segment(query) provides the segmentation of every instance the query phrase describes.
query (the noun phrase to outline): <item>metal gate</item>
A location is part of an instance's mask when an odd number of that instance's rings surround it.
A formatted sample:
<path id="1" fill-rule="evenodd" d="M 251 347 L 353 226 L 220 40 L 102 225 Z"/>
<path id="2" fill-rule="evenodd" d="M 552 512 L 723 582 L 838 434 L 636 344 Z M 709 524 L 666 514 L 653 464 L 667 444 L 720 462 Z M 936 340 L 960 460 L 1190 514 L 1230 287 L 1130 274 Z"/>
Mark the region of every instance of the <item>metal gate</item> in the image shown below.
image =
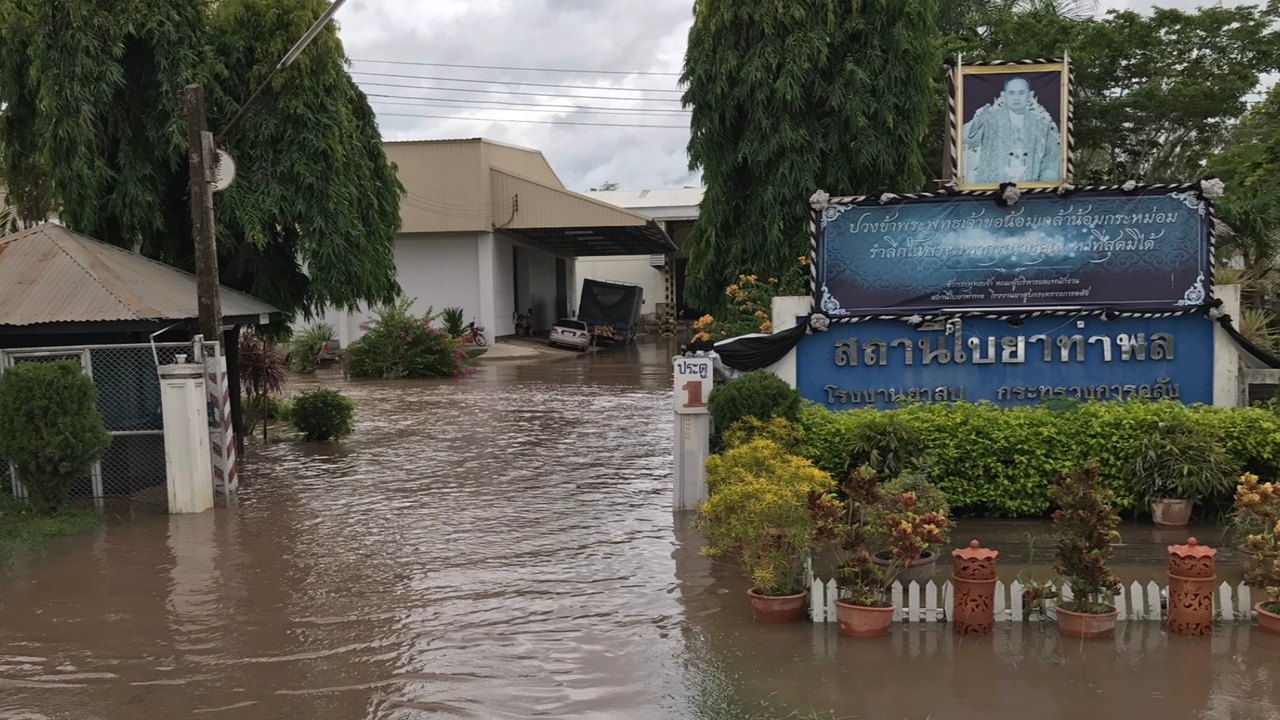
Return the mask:
<path id="1" fill-rule="evenodd" d="M 112 440 L 100 460 L 93 465 L 89 473 L 72 483 L 72 498 L 91 498 L 100 506 L 105 498 L 127 498 L 135 502 L 162 507 L 167 505 L 164 429 L 157 366 L 175 363 L 178 354 L 192 355 L 193 343 L 164 343 L 0 350 L 0 373 L 20 363 L 74 360 L 93 381 L 97 390 L 97 406 Z M 9 464 L 0 457 L 0 483 L 9 480 L 14 497 L 23 498 L 26 493 Z M 216 358 L 220 351 L 218 342 L 203 343 L 205 357 Z"/>

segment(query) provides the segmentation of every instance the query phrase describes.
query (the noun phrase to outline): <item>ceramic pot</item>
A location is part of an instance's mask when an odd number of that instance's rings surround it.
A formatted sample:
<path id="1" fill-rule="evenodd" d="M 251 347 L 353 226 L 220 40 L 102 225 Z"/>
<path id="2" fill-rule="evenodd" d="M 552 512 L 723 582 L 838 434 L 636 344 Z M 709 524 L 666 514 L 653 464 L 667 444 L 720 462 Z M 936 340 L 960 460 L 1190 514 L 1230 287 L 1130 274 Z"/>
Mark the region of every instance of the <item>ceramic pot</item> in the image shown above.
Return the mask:
<path id="1" fill-rule="evenodd" d="M 888 634 L 892 621 L 893 614 L 897 607 L 893 605 L 884 608 L 853 605 L 838 600 L 835 602 L 839 634 L 850 637 L 869 638 L 881 637 Z"/>
<path id="2" fill-rule="evenodd" d="M 1241 566 L 1244 573 L 1252 572 L 1255 566 L 1253 555 L 1244 545 L 1241 545 L 1236 547 L 1241 556 Z"/>
<path id="3" fill-rule="evenodd" d="M 1270 603 L 1261 602 L 1254 605 L 1253 608 L 1257 613 L 1259 626 L 1262 631 L 1267 633 L 1280 635 L 1280 614 L 1274 613 L 1263 609 L 1263 605 Z"/>
<path id="4" fill-rule="evenodd" d="M 931 551 L 924 551 L 919 560 L 902 570 L 895 579 L 902 583 L 904 587 L 912 581 L 918 582 L 922 585 L 933 577 L 936 567 L 937 554 Z M 873 563 L 881 567 L 886 567 L 892 562 L 892 555 L 887 551 L 879 551 L 872 556 Z"/>
<path id="5" fill-rule="evenodd" d="M 1188 500 L 1178 499 L 1151 500 L 1150 506 L 1154 524 L 1173 527 L 1186 526 L 1189 522 L 1194 503 Z"/>
<path id="6" fill-rule="evenodd" d="M 773 623 L 784 623 L 800 621 L 804 616 L 805 602 L 809 591 L 804 591 L 796 595 L 782 596 L 770 596 L 762 595 L 753 588 L 747 592 L 750 601 L 754 620 L 758 622 Z"/>
<path id="7" fill-rule="evenodd" d="M 1113 637 L 1117 621 L 1119 610 L 1114 608 L 1110 612 L 1102 614 L 1091 614 L 1069 611 L 1057 606 L 1055 610 L 1058 627 L 1061 635 L 1075 638 L 1106 638 Z"/>

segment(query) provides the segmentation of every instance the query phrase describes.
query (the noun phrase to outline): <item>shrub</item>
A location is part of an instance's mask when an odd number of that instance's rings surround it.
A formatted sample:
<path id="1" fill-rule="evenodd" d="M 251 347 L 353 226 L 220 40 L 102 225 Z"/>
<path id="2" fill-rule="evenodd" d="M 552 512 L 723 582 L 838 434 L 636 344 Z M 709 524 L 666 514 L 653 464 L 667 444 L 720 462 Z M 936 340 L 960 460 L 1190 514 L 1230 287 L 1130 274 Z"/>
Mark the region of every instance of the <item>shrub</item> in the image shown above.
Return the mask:
<path id="1" fill-rule="evenodd" d="M 726 449 L 731 449 L 759 439 L 765 439 L 773 442 L 788 453 L 795 453 L 803 438 L 803 430 L 796 424 L 784 418 L 774 417 L 767 421 L 750 416 L 734 423 L 723 433 L 723 441 Z"/>
<path id="2" fill-rule="evenodd" d="M 1160 422 L 1154 431 L 1139 439 L 1133 449 L 1133 488 L 1135 499 L 1145 503 L 1155 500 L 1182 499 L 1200 503 L 1206 498 L 1221 495 L 1233 487 L 1240 471 L 1225 448 L 1223 436 L 1217 429 L 1195 421 L 1194 416 L 1188 414 Z"/>
<path id="3" fill-rule="evenodd" d="M 796 594 L 804 590 L 803 562 L 815 544 L 841 517 L 843 509 L 832 493 L 835 487 L 831 477 L 802 458 L 790 455 L 770 440 L 758 439 L 708 458 L 706 470 L 709 500 L 698 507 L 696 526 L 707 539 L 706 555 L 731 556 L 740 560 L 755 589 L 762 594 L 774 596 Z"/>
<path id="4" fill-rule="evenodd" d="M 296 397 L 292 403 L 291 418 L 294 426 L 307 440 L 320 442 L 339 439 L 349 436 L 354 429 L 355 402 L 332 389 L 322 388 L 305 392 Z"/>
<path id="5" fill-rule="evenodd" d="M 76 478 L 86 474 L 112 441 L 96 405 L 96 387 L 73 360 L 48 363 L 31 362 L 19 364 L 0 375 L 0 454 L 16 467 L 19 478 L 27 488 L 33 505 L 39 513 L 53 513 L 66 503 L 71 483 Z"/>
<path id="6" fill-rule="evenodd" d="M 441 317 L 445 331 L 449 333 L 452 337 L 460 337 L 463 333 L 465 329 L 464 314 L 464 309 L 459 307 L 451 307 L 443 309 Z"/>
<path id="7" fill-rule="evenodd" d="M 325 343 L 332 341 L 336 338 L 333 326 L 321 323 L 313 325 L 304 331 L 294 335 L 289 344 L 288 366 L 290 371 L 297 373 L 309 373 L 315 370 L 319 361 L 319 356 Z"/>
<path id="8" fill-rule="evenodd" d="M 1244 548 L 1252 556 L 1254 567 L 1246 575 L 1245 581 L 1249 586 L 1263 591 L 1267 598 L 1263 607 L 1270 612 L 1280 612 L 1280 487 L 1273 483 L 1260 483 L 1256 475 L 1246 473 L 1240 478 L 1234 499 L 1234 508 L 1237 516 L 1247 519 L 1253 529 L 1244 541 Z"/>
<path id="9" fill-rule="evenodd" d="M 920 404 L 884 411 L 868 409 L 834 412 L 812 404 L 803 407 L 798 421 L 804 432 L 799 452 L 823 470 L 842 478 L 852 451 L 852 437 L 861 428 L 887 415 L 897 417 L 918 435 L 931 480 L 941 488 L 956 508 L 998 516 L 1037 516 L 1051 508 L 1048 494 L 1051 478 L 1095 458 L 1099 463 L 1103 486 L 1117 495 L 1117 509 L 1132 507 L 1133 449 L 1141 439 L 1154 433 L 1160 422 L 1182 417 L 1203 427 L 1219 428 L 1230 465 L 1271 477 L 1280 454 L 1280 418 L 1261 408 L 1187 407 L 1173 401 L 1151 402 L 1083 402 L 1068 412 L 1041 407 L 1002 408 L 982 403 Z"/>
<path id="10" fill-rule="evenodd" d="M 269 417 L 268 407 L 273 397 L 281 393 L 287 376 L 285 360 L 269 342 L 247 331 L 240 336 L 237 360 L 242 385 L 247 401 L 246 421 L 248 422 L 247 433 L 252 434 L 260 422 Z"/>
<path id="11" fill-rule="evenodd" d="M 920 471 L 907 473 L 897 478 L 883 482 L 879 488 L 880 494 L 888 498 L 900 498 L 910 492 L 915 499 L 915 512 L 921 515 L 933 514 L 943 517 L 949 517 L 951 508 L 945 493 L 935 485 Z M 891 539 L 889 517 L 891 508 L 881 503 L 869 507 L 865 512 L 874 551 L 889 549 Z M 945 544 L 950 539 L 950 526 L 943 526 L 938 544 Z"/>
<path id="12" fill-rule="evenodd" d="M 749 417 L 766 420 L 776 416 L 793 421 L 798 417 L 801 401 L 800 393 L 778 377 L 764 370 L 757 370 L 715 387 L 708 398 L 708 410 L 712 417 L 717 431 L 723 432 L 740 420 Z"/>
<path id="13" fill-rule="evenodd" d="M 866 421 L 855 426 L 851 431 L 849 440 L 850 450 L 849 467 L 869 465 L 879 473 L 890 478 L 897 477 L 904 468 L 919 462 L 923 447 L 918 433 L 902 415 L 889 413 L 871 415 Z"/>
<path id="14" fill-rule="evenodd" d="M 378 309 L 373 320 L 361 325 L 366 334 L 347 348 L 344 355 L 347 371 L 353 377 L 392 379 L 457 376 L 466 375 L 470 368 L 470 359 L 462 349 L 457 338 L 433 325 L 434 315 L 430 308 L 422 317 L 415 317 L 408 312 L 414 300 L 406 299 Z"/>
<path id="15" fill-rule="evenodd" d="M 776 296 L 809 295 L 809 273 L 808 258 L 801 256 L 784 277 L 761 279 L 754 275 L 739 275 L 737 282 L 725 288 L 724 306 L 716 311 L 716 315 L 705 315 L 694 323 L 695 334 L 691 342 L 711 342 L 747 334 L 772 332 L 771 314 L 772 298 Z"/>
<path id="16" fill-rule="evenodd" d="M 1111 543 L 1120 537 L 1116 530 L 1120 521 L 1113 508 L 1115 496 L 1099 483 L 1099 470 L 1097 464 L 1088 464 L 1056 476 L 1050 491 L 1051 499 L 1059 508 L 1053 515 L 1054 527 L 1059 539 L 1054 569 L 1068 580 L 1072 593 L 1072 601 L 1059 604 L 1071 611 L 1092 614 L 1106 613 L 1112 609 L 1113 598 L 1120 588 L 1120 581 L 1108 566 L 1113 553 Z"/>

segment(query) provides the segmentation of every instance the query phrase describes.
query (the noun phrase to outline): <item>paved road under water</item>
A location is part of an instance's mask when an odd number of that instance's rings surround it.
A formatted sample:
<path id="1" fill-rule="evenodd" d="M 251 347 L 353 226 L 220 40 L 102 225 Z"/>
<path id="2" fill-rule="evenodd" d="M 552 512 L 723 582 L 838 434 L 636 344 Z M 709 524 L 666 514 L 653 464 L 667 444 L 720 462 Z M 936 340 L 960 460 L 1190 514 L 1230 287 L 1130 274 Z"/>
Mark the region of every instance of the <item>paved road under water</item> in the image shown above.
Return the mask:
<path id="1" fill-rule="evenodd" d="M 1008 626 L 987 640 L 955 639 L 943 629 L 899 629 L 886 640 L 842 640 L 831 625 L 754 626 L 736 573 L 699 557 L 697 537 L 673 524 L 670 506 L 669 346 L 647 345 L 635 350 L 533 364 L 491 363 L 466 382 L 338 383 L 360 402 L 359 431 L 340 446 L 256 445 L 237 505 L 195 517 L 147 516 L 122 519 L 91 536 L 64 539 L 0 565 L 0 719 L 213 718 L 738 718 L 766 703 L 779 716 L 810 708 L 844 717 L 883 718 L 1280 718 L 1280 639 L 1230 625 L 1208 640 L 1168 639 L 1154 623 L 1129 623 L 1115 641 L 1063 642 L 1047 626 Z"/>

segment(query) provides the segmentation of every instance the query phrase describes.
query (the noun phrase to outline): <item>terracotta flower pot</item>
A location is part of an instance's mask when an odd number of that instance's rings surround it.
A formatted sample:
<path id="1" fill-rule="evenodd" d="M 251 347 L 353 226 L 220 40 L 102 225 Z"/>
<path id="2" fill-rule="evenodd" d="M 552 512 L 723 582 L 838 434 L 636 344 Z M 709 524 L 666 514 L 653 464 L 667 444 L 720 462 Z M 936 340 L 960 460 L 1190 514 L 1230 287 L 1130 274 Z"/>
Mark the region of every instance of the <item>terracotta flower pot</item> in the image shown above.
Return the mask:
<path id="1" fill-rule="evenodd" d="M 1280 614 L 1267 611 L 1263 609 L 1263 605 L 1271 603 L 1265 602 L 1261 602 L 1254 605 L 1253 608 L 1257 613 L 1259 626 L 1262 631 L 1267 633 L 1280 635 Z"/>
<path id="2" fill-rule="evenodd" d="M 1150 505 L 1154 524 L 1173 527 L 1186 526 L 1189 522 L 1194 503 L 1190 500 L 1178 499 L 1160 499 L 1151 501 Z"/>
<path id="3" fill-rule="evenodd" d="M 888 634 L 896 606 L 892 605 L 882 608 L 861 606 L 850 604 L 837 600 L 835 604 L 838 623 L 838 630 L 841 635 L 852 637 L 868 638 L 881 637 Z"/>
<path id="4" fill-rule="evenodd" d="M 1056 607 L 1055 611 L 1060 634 L 1067 637 L 1080 638 L 1106 638 L 1113 637 L 1117 621 L 1119 610 L 1114 608 L 1110 612 L 1102 614 L 1092 614 L 1075 612 Z"/>
<path id="5" fill-rule="evenodd" d="M 937 554 L 931 551 L 924 551 L 916 562 L 905 568 L 898 575 L 896 580 L 905 586 L 915 580 L 922 585 L 934 576 L 936 566 Z M 892 561 L 892 555 L 887 551 L 879 551 L 872 556 L 873 563 L 881 567 L 887 567 Z"/>
<path id="6" fill-rule="evenodd" d="M 747 591 L 750 601 L 754 620 L 758 622 L 773 623 L 784 623 L 800 621 L 804 616 L 805 602 L 808 594 L 807 590 L 795 595 L 781 596 L 767 596 L 759 593 L 753 588 Z"/>

